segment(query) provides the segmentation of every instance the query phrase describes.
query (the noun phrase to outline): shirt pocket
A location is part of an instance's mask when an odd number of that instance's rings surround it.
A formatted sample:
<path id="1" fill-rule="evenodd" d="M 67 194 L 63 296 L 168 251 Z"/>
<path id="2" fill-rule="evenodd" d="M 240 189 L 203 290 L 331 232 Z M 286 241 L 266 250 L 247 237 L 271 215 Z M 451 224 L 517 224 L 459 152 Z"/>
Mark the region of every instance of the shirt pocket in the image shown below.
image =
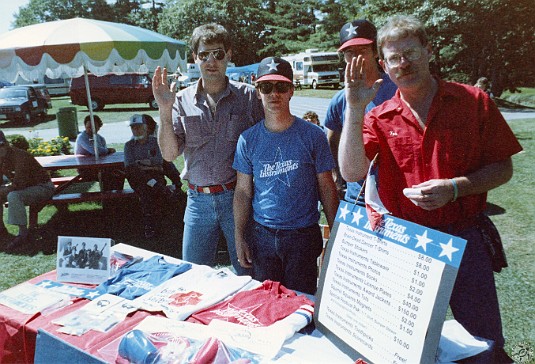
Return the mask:
<path id="1" fill-rule="evenodd" d="M 184 127 L 186 137 L 185 142 L 186 146 L 191 147 L 197 147 L 202 145 L 205 134 L 205 127 L 203 124 L 201 115 L 195 115 L 191 116 L 179 116 L 180 121 Z"/>
<path id="2" fill-rule="evenodd" d="M 246 113 L 240 114 L 229 114 L 225 123 L 227 126 L 225 132 L 226 139 L 231 142 L 236 143 L 238 141 L 240 134 L 254 124 L 252 122 L 252 117 Z"/>
<path id="3" fill-rule="evenodd" d="M 412 172 L 415 167 L 415 153 L 414 151 L 415 147 L 411 137 L 407 137 L 397 136 L 398 137 L 388 138 L 388 144 L 392 154 L 395 159 L 398 166 L 404 172 Z"/>

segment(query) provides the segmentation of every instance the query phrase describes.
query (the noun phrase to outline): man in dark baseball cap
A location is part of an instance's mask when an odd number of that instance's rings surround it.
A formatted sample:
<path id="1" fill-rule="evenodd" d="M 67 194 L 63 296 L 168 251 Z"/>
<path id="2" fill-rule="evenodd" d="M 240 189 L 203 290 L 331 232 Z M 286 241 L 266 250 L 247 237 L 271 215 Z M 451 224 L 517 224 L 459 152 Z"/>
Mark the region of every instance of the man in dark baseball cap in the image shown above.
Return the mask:
<path id="1" fill-rule="evenodd" d="M 364 19 L 359 19 L 345 24 L 340 31 L 340 46 L 338 50 L 340 52 L 344 52 L 345 49 L 352 46 L 363 45 L 368 45 L 370 44 L 375 45 L 376 41 L 377 33 L 376 27 L 370 22 Z"/>
<path id="2" fill-rule="evenodd" d="M 367 105 L 366 112 L 378 105 L 391 98 L 395 93 L 397 87 L 390 79 L 379 67 L 377 61 L 378 55 L 376 45 L 377 30 L 375 26 L 369 21 L 365 19 L 359 19 L 347 23 L 343 25 L 340 31 L 340 45 L 338 51 L 342 53 L 346 64 L 350 64 L 353 58 L 363 57 L 365 61 L 364 65 L 366 72 L 367 80 L 367 84 L 370 88 L 374 84 L 375 80 L 382 78 L 383 81 L 373 101 Z M 340 90 L 333 98 L 329 105 L 323 125 L 327 130 L 327 135 L 332 152 L 336 161 L 338 154 L 338 146 L 341 134 L 343 124 L 345 109 L 345 90 Z M 344 195 L 344 182 L 337 167 L 335 170 L 335 179 L 339 193 L 346 201 L 354 203 L 358 198 L 359 193 L 361 189 L 361 184 L 357 182 L 347 183 L 347 188 Z M 362 199 L 359 200 L 363 203 Z"/>
<path id="3" fill-rule="evenodd" d="M 294 92 L 292 67 L 288 61 L 278 57 L 269 57 L 262 60 L 258 68 L 256 85 L 257 93 L 264 107 L 265 119 L 243 132 L 238 140 L 233 167 L 238 173 L 234 201 L 235 239 L 239 262 L 245 268 L 252 268 L 252 277 L 260 281 L 267 279 L 280 282 L 289 289 L 314 294 L 317 282 L 317 259 L 322 249 L 322 241 L 319 226 L 318 196 L 321 200 L 328 223 L 332 225 L 339 202 L 331 172 L 335 165 L 323 129 L 291 114 L 290 100 Z"/>

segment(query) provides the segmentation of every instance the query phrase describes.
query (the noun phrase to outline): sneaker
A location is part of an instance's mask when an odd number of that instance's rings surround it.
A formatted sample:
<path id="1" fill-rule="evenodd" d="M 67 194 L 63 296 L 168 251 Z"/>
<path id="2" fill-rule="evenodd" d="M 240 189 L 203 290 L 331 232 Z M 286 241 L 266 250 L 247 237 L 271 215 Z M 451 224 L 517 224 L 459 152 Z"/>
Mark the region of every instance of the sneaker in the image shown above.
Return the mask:
<path id="1" fill-rule="evenodd" d="M 146 239 L 150 239 L 155 237 L 156 235 L 156 233 L 154 228 L 152 225 L 146 224 L 144 228 L 144 235 Z"/>

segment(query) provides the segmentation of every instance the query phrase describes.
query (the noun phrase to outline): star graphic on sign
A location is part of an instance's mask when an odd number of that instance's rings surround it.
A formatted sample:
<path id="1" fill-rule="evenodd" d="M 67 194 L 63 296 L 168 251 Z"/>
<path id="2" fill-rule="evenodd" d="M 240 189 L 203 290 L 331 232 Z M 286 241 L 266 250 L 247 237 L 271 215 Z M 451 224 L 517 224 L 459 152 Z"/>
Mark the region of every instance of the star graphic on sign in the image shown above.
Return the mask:
<path id="1" fill-rule="evenodd" d="M 348 36 L 351 35 L 355 35 L 357 34 L 356 32 L 356 28 L 357 30 L 358 26 L 353 26 L 351 23 L 347 30 L 346 31 L 348 32 Z"/>
<path id="2" fill-rule="evenodd" d="M 46 280 L 44 281 L 43 281 L 37 284 L 37 286 L 39 286 L 45 288 L 51 287 L 54 286 L 53 282 Z"/>
<path id="3" fill-rule="evenodd" d="M 442 247 L 442 251 L 438 257 L 447 256 L 450 261 L 452 261 L 452 253 L 459 251 L 459 249 L 454 247 L 453 246 L 453 242 L 451 238 L 447 244 L 440 243 L 441 249 Z"/>
<path id="4" fill-rule="evenodd" d="M 347 210 L 347 205 L 345 204 L 340 210 L 340 215 L 339 217 L 344 220 L 346 219 L 346 217 L 349 212 L 348 208 Z"/>
<path id="5" fill-rule="evenodd" d="M 272 59 L 270 64 L 265 65 L 269 67 L 269 71 L 273 70 L 276 71 L 277 71 L 277 67 L 279 64 L 280 63 L 275 63 L 274 59 Z"/>
<path id="6" fill-rule="evenodd" d="M 357 223 L 358 226 L 360 224 L 360 220 L 363 216 L 360 211 L 361 210 L 357 210 L 357 212 L 352 212 L 353 216 L 352 224 L 353 223 Z"/>
<path id="7" fill-rule="evenodd" d="M 427 235 L 428 231 L 426 229 L 422 235 L 415 234 L 418 241 L 415 246 L 415 248 L 422 247 L 424 252 L 425 250 L 426 252 L 427 244 L 429 243 L 433 241 L 433 240 L 428 238 Z"/>

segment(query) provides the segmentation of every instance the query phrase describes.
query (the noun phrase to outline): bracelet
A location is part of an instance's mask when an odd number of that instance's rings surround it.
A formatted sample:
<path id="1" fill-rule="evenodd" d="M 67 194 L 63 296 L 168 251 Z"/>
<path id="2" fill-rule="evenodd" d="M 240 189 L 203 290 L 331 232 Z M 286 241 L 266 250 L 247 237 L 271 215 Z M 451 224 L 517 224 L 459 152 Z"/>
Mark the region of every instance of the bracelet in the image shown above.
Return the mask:
<path id="1" fill-rule="evenodd" d="M 453 200 L 452 198 L 451 202 L 455 202 L 457 200 L 458 196 L 458 186 L 455 180 L 453 178 L 449 180 L 451 181 L 453 188 Z"/>

